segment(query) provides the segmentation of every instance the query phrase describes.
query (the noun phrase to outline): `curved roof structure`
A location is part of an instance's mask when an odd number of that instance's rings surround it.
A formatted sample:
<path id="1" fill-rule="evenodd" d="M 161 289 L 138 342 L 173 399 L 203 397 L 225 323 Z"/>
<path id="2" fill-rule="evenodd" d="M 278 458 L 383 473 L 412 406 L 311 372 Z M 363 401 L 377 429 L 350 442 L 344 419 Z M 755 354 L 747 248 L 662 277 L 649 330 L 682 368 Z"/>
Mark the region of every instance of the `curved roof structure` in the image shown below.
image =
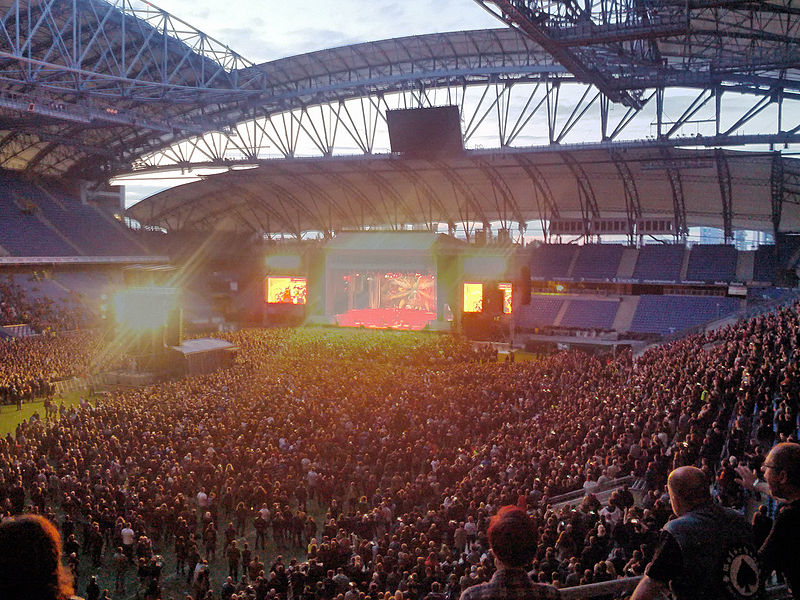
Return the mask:
<path id="1" fill-rule="evenodd" d="M 460 77 L 466 83 L 496 75 L 515 80 L 547 76 L 572 76 L 536 45 L 509 29 L 421 36 L 354 45 L 254 65 L 222 44 L 168 13 L 140 0 L 38 0 L 0 0 L 0 167 L 41 175 L 96 179 L 130 171 L 136 159 L 190 137 L 232 128 L 241 121 L 305 105 L 330 102 L 372 93 L 412 88 L 416 85 Z"/>
<path id="2" fill-rule="evenodd" d="M 640 106 L 656 94 L 640 95 L 637 89 L 686 85 L 707 91 L 679 121 L 690 119 L 701 106 L 732 91 L 751 93 L 760 100 L 737 120 L 700 145 L 715 146 L 736 143 L 737 126 L 772 108 L 784 116 L 757 141 L 789 144 L 800 139 L 800 124 L 782 108 L 785 99 L 799 99 L 797 8 L 788 0 L 754 3 L 687 3 L 667 0 L 646 3 L 647 11 L 631 11 L 631 0 L 594 0 L 588 20 L 576 2 L 527 1 L 546 18 L 546 36 L 537 39 L 521 28 L 426 35 L 352 45 L 254 65 L 223 44 L 143 0 L 0 0 L 0 166 L 34 174 L 98 180 L 130 171 L 145 157 L 171 149 L 182 140 L 194 140 L 190 154 L 176 152 L 175 165 L 227 160 L 225 153 L 198 140 L 209 132 L 217 132 L 237 156 L 247 159 L 263 158 L 260 132 L 244 136 L 237 130 L 242 122 L 357 98 L 380 98 L 382 94 L 457 84 L 580 81 L 597 86 L 604 98 L 616 99 L 616 91 L 634 89 Z M 584 62 L 580 70 L 557 50 L 565 47 Z M 277 145 L 285 155 L 294 155 L 290 138 Z M 333 154 L 323 143 L 322 155 Z M 681 128 L 672 126 L 666 138 Z"/>
<path id="3" fill-rule="evenodd" d="M 140 0 L 0 0 L 0 166 L 35 174 L 97 178 L 111 168 L 122 168 L 141 152 L 169 143 L 175 135 L 199 135 L 216 126 L 209 118 L 218 110 L 215 103 L 238 104 L 263 93 L 265 74 L 229 48 L 168 13 Z"/>
<path id="4" fill-rule="evenodd" d="M 344 229 L 422 224 L 432 228 L 443 222 L 469 231 L 472 223 L 499 223 L 512 230 L 529 221 L 571 218 L 674 218 L 679 225 L 772 231 L 776 221 L 772 193 L 776 184 L 790 186 L 796 194 L 800 161 L 783 158 L 776 154 L 723 151 L 678 150 L 674 148 L 630 145 L 624 147 L 470 151 L 462 155 L 435 160 L 402 158 L 395 155 L 309 159 L 280 159 L 262 162 L 257 168 L 231 171 L 161 192 L 130 208 L 128 214 L 143 224 L 172 230 L 216 228 L 246 232 L 280 232 L 298 236 L 307 231 L 333 232 Z M 797 230 L 800 225 L 800 205 L 785 202 L 778 220 L 782 230 Z"/>

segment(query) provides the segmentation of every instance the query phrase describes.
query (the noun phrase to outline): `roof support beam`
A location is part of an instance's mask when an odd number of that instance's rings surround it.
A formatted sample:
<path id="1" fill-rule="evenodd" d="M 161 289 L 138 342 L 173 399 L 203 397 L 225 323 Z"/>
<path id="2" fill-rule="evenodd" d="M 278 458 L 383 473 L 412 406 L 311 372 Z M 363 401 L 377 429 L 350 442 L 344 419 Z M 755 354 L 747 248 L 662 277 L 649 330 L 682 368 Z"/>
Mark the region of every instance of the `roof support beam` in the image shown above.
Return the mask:
<path id="1" fill-rule="evenodd" d="M 626 215 L 628 223 L 628 240 L 630 245 L 635 244 L 635 226 L 637 219 L 641 218 L 642 213 L 640 200 L 635 180 L 628 164 L 621 152 L 615 149 L 610 149 L 608 152 L 616 168 L 623 185 L 625 195 L 626 207 Z"/>
<path id="2" fill-rule="evenodd" d="M 575 178 L 578 189 L 578 194 L 581 207 L 582 217 L 586 223 L 591 219 L 600 217 L 599 207 L 591 183 L 590 179 L 578 161 L 568 152 L 564 152 L 559 155 Z"/>
<path id="3" fill-rule="evenodd" d="M 784 168 L 783 159 L 779 151 L 775 151 L 772 156 L 770 185 L 771 189 L 771 215 L 773 226 L 773 232 L 776 236 L 780 230 L 784 196 Z"/>
<path id="4" fill-rule="evenodd" d="M 667 166 L 666 170 L 672 193 L 675 224 L 675 235 L 680 239 L 685 240 L 688 233 L 688 226 L 683 188 L 680 170 L 671 166 L 672 158 L 668 149 L 662 146 L 660 152 Z"/>
<path id="5" fill-rule="evenodd" d="M 724 240 L 726 244 L 733 239 L 732 219 L 733 213 L 732 184 L 729 165 L 725 152 L 721 149 L 716 149 L 715 153 L 722 206 L 723 224 Z"/>

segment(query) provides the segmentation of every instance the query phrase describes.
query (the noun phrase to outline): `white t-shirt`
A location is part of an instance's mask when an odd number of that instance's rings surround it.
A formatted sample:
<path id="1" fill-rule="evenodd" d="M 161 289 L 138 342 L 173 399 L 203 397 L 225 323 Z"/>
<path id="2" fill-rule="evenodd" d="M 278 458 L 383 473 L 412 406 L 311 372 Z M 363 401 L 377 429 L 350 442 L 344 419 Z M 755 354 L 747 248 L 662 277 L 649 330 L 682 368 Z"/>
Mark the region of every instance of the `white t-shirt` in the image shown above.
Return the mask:
<path id="1" fill-rule="evenodd" d="M 135 535 L 134 531 L 130 528 L 122 528 L 121 533 L 122 541 L 123 545 L 128 546 L 133 545 L 135 539 Z"/>

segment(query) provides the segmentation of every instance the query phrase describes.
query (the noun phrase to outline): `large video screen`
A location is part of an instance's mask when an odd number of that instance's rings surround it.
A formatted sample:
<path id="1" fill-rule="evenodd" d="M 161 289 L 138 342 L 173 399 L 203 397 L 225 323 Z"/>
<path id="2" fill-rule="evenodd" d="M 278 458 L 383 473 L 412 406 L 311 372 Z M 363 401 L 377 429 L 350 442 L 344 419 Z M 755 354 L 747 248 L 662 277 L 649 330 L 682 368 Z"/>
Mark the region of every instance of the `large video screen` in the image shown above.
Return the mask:
<path id="1" fill-rule="evenodd" d="M 483 283 L 463 283 L 463 311 L 466 313 L 477 313 L 482 311 L 483 289 Z"/>
<path id="2" fill-rule="evenodd" d="M 436 288 L 434 275 L 423 275 L 416 273 L 385 273 L 380 281 L 380 308 L 400 308 L 436 312 Z"/>
<path id="3" fill-rule="evenodd" d="M 503 293 L 503 313 L 508 314 L 512 313 L 512 299 L 513 285 L 510 283 L 498 283 L 498 289 Z"/>
<path id="4" fill-rule="evenodd" d="M 300 277 L 279 277 L 269 276 L 267 279 L 267 290 L 266 299 L 269 304 L 289 304 L 302 305 L 306 304 L 307 292 L 307 279 Z"/>
<path id="5" fill-rule="evenodd" d="M 436 279 L 434 274 L 414 271 L 393 271 L 371 270 L 367 271 L 337 270 L 329 273 L 329 284 L 328 291 L 331 313 L 335 314 L 337 323 L 341 326 L 350 326 L 374 328 L 389 328 L 419 330 L 436 318 L 437 304 Z"/>

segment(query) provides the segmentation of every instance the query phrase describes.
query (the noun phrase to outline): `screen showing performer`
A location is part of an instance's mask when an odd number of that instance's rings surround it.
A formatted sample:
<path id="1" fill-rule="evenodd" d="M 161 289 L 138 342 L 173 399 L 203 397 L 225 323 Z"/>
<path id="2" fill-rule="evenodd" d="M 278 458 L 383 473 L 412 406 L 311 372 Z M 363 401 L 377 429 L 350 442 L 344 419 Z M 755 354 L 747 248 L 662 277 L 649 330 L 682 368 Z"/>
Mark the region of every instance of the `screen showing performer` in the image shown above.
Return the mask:
<path id="1" fill-rule="evenodd" d="M 307 282 L 306 278 L 296 277 L 275 277 L 271 276 L 267 278 L 267 302 L 271 304 L 295 304 L 297 305 L 306 304 L 307 292 Z"/>

